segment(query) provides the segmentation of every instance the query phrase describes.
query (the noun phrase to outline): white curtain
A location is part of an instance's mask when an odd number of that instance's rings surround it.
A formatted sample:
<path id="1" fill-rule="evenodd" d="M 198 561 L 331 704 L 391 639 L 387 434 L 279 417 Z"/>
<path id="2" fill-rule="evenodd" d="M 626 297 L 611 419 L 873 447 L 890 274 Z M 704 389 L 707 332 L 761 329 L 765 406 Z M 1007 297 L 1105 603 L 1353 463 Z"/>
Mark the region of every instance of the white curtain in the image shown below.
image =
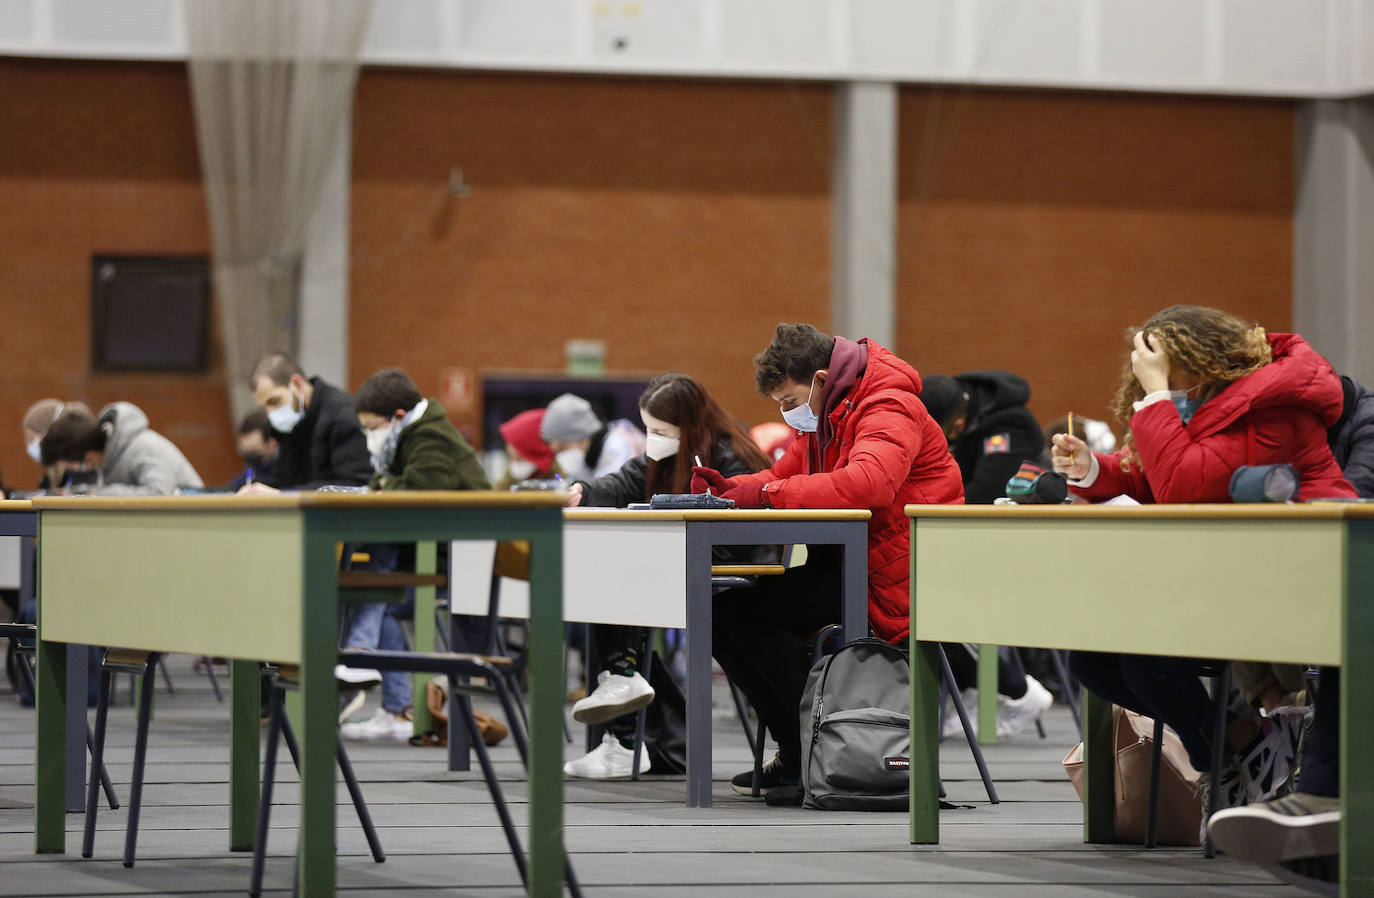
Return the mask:
<path id="1" fill-rule="evenodd" d="M 260 355 L 276 349 L 297 353 L 299 282 L 308 224 L 316 206 L 320 188 L 353 99 L 360 50 L 371 12 L 372 0 L 187 0 L 185 7 L 189 34 L 189 67 L 200 157 L 212 231 L 214 283 L 230 384 L 231 411 L 236 420 L 252 406 L 246 379 Z"/>

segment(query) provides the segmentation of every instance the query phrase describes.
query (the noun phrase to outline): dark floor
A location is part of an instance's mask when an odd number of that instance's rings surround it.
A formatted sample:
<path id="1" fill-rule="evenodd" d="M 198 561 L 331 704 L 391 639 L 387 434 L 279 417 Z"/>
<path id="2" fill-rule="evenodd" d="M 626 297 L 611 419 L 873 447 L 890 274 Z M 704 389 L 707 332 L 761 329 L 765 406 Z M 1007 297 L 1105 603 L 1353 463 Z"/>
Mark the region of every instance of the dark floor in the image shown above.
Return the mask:
<path id="1" fill-rule="evenodd" d="M 681 777 L 651 777 L 640 783 L 567 782 L 565 840 L 587 895 L 719 896 L 724 895 L 825 895 L 910 896 L 926 884 L 940 896 L 1302 896 L 1253 867 L 1223 858 L 1205 860 L 1199 850 L 1083 846 L 1081 839 L 1081 810 L 1059 762 L 1077 737 L 1068 711 L 1056 708 L 1047 717 L 1048 740 L 1030 733 L 988 749 L 987 758 L 1004 802 L 989 806 L 966 748 L 947 742 L 942 773 L 952 800 L 976 807 L 942 812 L 940 848 L 909 846 L 904 813 L 842 813 L 770 808 L 732 793 L 727 778 L 748 767 L 748 752 L 733 713 L 718 715 L 715 737 L 715 806 L 709 810 L 684 808 Z M 102 807 L 94 860 L 79 858 L 81 817 L 68 819 L 68 855 L 38 857 L 33 853 L 33 712 L 0 693 L 0 896 L 247 894 L 250 856 L 227 852 L 227 713 L 185 655 L 171 658 L 176 695 L 159 694 L 152 728 L 137 865 L 126 871 L 119 862 L 126 812 Z M 338 812 L 339 892 L 351 897 L 461 889 L 461 895 L 516 895 L 519 881 L 479 773 L 447 773 L 441 749 L 355 745 L 349 748 L 388 856 L 384 865 L 373 864 L 345 793 Z M 293 772 L 283 763 L 274 811 L 266 882 L 267 894 L 288 894 L 294 844 L 296 790 Z M 123 706 L 113 713 L 107 758 L 118 792 L 127 793 L 133 736 L 133 710 Z M 504 744 L 495 751 L 517 824 L 524 818 L 526 789 L 513 749 Z"/>

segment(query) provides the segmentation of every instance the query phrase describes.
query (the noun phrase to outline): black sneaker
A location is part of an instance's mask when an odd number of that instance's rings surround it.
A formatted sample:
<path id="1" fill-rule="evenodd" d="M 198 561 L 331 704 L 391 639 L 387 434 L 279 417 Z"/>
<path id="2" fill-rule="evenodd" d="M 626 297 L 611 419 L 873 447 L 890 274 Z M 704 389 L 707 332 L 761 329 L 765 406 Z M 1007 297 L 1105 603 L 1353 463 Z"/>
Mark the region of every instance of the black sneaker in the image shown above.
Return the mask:
<path id="1" fill-rule="evenodd" d="M 760 772 L 760 797 L 766 797 L 771 790 L 787 786 L 796 786 L 799 782 L 799 773 L 785 771 L 779 755 L 775 754 L 773 758 L 765 763 Z M 732 777 L 731 786 L 734 791 L 742 795 L 753 797 L 753 770 Z"/>

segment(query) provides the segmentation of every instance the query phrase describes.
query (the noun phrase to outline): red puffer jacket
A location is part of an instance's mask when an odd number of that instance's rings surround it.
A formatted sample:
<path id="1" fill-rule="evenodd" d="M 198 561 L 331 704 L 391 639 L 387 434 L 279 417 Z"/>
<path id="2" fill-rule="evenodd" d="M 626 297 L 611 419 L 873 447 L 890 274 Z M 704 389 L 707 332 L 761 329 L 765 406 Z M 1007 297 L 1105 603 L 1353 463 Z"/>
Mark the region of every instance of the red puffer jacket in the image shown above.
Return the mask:
<path id="1" fill-rule="evenodd" d="M 877 637 L 893 643 L 907 637 L 909 630 L 909 527 L 903 511 L 906 504 L 963 504 L 963 487 L 959 468 L 949 453 L 944 435 L 918 398 L 922 386 L 918 373 L 907 363 L 873 341 L 860 340 L 867 352 L 866 365 L 846 393 L 842 385 L 827 380 L 828 394 L 839 397 L 828 402 L 829 441 L 824 445 L 818 473 L 811 463 L 818 434 L 803 434 L 768 471 L 732 478 L 731 482 L 763 482 L 765 501 L 772 508 L 846 508 L 871 509 L 868 531 L 869 620 Z"/>
<path id="2" fill-rule="evenodd" d="M 1155 402 L 1136 413 L 1130 423 L 1140 461 L 1127 472 L 1121 470 L 1121 454 L 1099 455 L 1100 475 L 1090 486 L 1074 492 L 1094 501 L 1125 493 L 1142 502 L 1178 503 L 1195 502 L 1228 502 L 1231 473 L 1240 466 L 1290 463 L 1298 470 L 1301 480 L 1301 498 L 1354 498 L 1357 492 L 1344 478 L 1328 446 L 1326 430 L 1341 414 L 1343 399 L 1341 382 L 1329 363 L 1296 334 L 1269 334 L 1273 362 L 1235 382 L 1199 407 L 1185 426 L 1171 402 Z"/>

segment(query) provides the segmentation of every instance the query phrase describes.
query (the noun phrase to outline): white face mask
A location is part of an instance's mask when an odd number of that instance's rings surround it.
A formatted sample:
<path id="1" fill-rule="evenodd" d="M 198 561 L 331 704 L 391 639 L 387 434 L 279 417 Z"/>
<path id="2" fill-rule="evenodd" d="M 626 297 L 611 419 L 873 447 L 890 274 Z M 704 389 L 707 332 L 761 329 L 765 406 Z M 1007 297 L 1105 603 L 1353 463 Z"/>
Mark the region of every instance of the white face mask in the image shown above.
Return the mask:
<path id="1" fill-rule="evenodd" d="M 653 461 L 660 461 L 678 454 L 680 446 L 680 439 L 650 432 L 646 437 L 646 456 Z"/>
<path id="2" fill-rule="evenodd" d="M 807 400 L 803 403 L 790 410 L 782 410 L 781 414 L 784 420 L 788 425 L 801 432 L 816 432 L 818 428 L 818 418 L 815 412 L 810 408 L 810 401 L 814 391 L 815 381 L 814 375 L 808 394 Z"/>
<path id="3" fill-rule="evenodd" d="M 290 433 L 303 417 L 303 410 L 296 407 L 297 393 L 291 388 L 288 393 L 288 400 L 281 405 L 267 412 L 270 424 L 277 431 L 283 433 Z"/>
<path id="4" fill-rule="evenodd" d="M 42 459 L 41 452 L 41 438 L 36 438 L 26 442 L 26 451 L 30 458 L 36 463 L 41 464 Z"/>
<path id="5" fill-rule="evenodd" d="M 379 457 L 394 425 L 390 424 L 365 431 L 365 442 L 370 455 L 375 458 Z"/>
<path id="6" fill-rule="evenodd" d="M 525 459 L 510 459 L 508 466 L 508 472 L 515 480 L 524 480 L 528 479 L 534 475 L 537 469 L 534 463 Z"/>
<path id="7" fill-rule="evenodd" d="M 555 462 L 566 477 L 573 478 L 583 476 L 589 472 L 586 466 L 586 454 L 582 449 L 570 448 L 557 453 L 555 457 Z"/>

